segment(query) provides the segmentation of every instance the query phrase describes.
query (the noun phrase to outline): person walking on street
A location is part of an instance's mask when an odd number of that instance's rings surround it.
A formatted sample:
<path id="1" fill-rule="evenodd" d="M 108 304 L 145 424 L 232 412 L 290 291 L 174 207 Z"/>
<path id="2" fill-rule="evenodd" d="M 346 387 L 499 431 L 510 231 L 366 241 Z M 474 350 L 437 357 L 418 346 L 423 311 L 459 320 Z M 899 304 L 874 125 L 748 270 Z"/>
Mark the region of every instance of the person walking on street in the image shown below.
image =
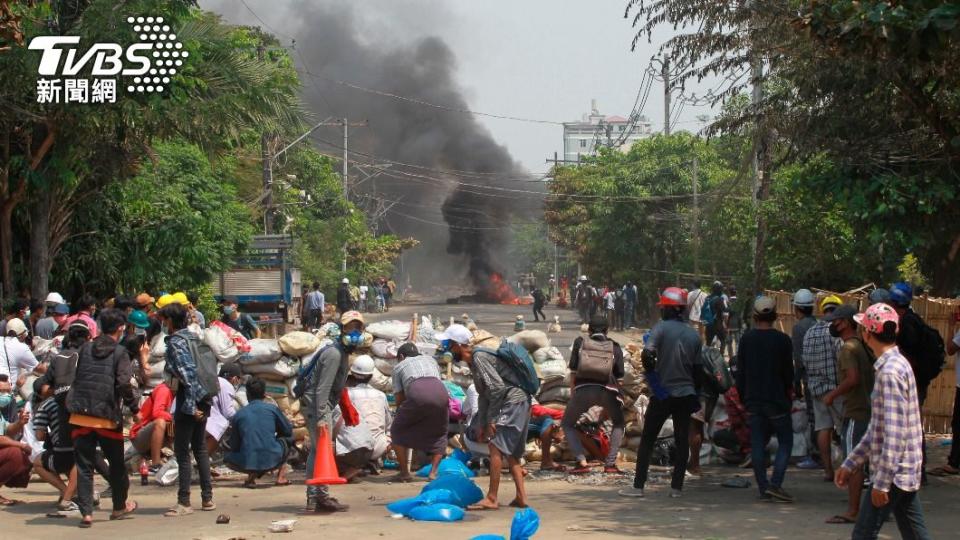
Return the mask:
<path id="1" fill-rule="evenodd" d="M 800 289 L 795 292 L 792 301 L 796 322 L 792 330 L 791 337 L 793 351 L 794 373 L 794 392 L 796 397 L 804 397 L 809 427 L 810 441 L 816 442 L 815 419 L 812 394 L 808 391 L 809 383 L 803 361 L 803 346 L 806 333 L 817 323 L 817 319 L 812 315 L 816 299 L 815 295 L 809 289 Z M 798 463 L 797 467 L 801 469 L 815 469 L 821 466 L 813 457 L 813 452 L 811 448 L 805 458 Z"/>
<path id="2" fill-rule="evenodd" d="M 842 305 L 824 318 L 831 323 L 830 333 L 844 341 L 838 357 L 840 380 L 838 387 L 824 397 L 824 403 L 829 406 L 838 397 L 843 396 L 843 425 L 841 437 L 844 456 L 849 456 L 866 432 L 870 417 L 870 397 L 874 383 L 873 360 L 868 350 L 858 336 L 858 328 L 853 318 L 857 313 L 857 309 L 849 305 Z M 827 523 L 840 524 L 855 523 L 858 516 L 865 472 L 858 469 L 853 473 L 848 489 L 848 509 L 846 513 L 836 515 L 828 519 Z"/>
<path id="3" fill-rule="evenodd" d="M 93 523 L 93 504 L 94 494 L 93 475 L 98 444 L 109 463 L 109 482 L 113 507 L 110 520 L 126 518 L 137 509 L 137 502 L 128 501 L 129 479 L 123 457 L 124 453 L 123 421 L 122 404 L 135 414 L 139 411 L 135 393 L 131 384 L 133 367 L 126 349 L 118 344 L 125 331 L 126 317 L 120 310 L 108 309 L 101 314 L 102 333 L 92 341 L 83 344 L 79 351 L 74 377 L 66 398 L 67 409 L 71 414 L 68 420 L 73 427 L 72 435 L 78 474 L 78 504 L 82 517 L 80 528 L 90 528 Z"/>
<path id="4" fill-rule="evenodd" d="M 736 356 L 742 332 L 742 323 L 743 307 L 744 307 L 737 296 L 737 292 L 735 287 L 731 286 L 728 290 L 729 318 L 727 328 L 726 351 L 728 359 Z"/>
<path id="5" fill-rule="evenodd" d="M 581 416 L 594 406 L 600 406 L 607 413 L 613 425 L 610 437 L 610 451 L 605 457 L 604 472 L 608 474 L 621 474 L 616 461 L 625 430 L 623 407 L 618 381 L 624 377 L 624 356 L 620 345 L 607 337 L 608 323 L 604 318 L 596 317 L 589 324 L 589 338 L 578 337 L 574 342 L 568 366 L 573 376 L 570 400 L 565 408 L 561 425 L 576 461 L 576 467 L 570 474 L 586 474 L 590 472 L 587 462 L 585 450 L 577 434 L 577 424 Z"/>
<path id="6" fill-rule="evenodd" d="M 323 316 L 325 305 L 325 299 L 324 295 L 320 289 L 320 284 L 316 281 L 312 283 L 312 291 L 306 294 L 304 310 L 305 308 L 306 318 L 304 324 L 308 331 L 319 327 L 322 323 Z"/>
<path id="7" fill-rule="evenodd" d="M 621 496 L 642 498 L 654 445 L 665 420 L 672 416 L 677 458 L 673 468 L 670 497 L 676 498 L 681 496 L 689 455 L 689 428 L 691 415 L 700 408 L 699 398 L 702 373 L 700 358 L 702 343 L 696 331 L 683 321 L 683 312 L 688 300 L 681 289 L 674 287 L 664 289 L 659 300 L 662 320 L 653 328 L 641 354 L 641 359 L 647 372 L 655 372 L 666 395 L 655 395 L 651 398 L 645 416 L 633 487 L 618 491 Z"/>
<path id="8" fill-rule="evenodd" d="M 541 316 L 545 322 L 546 321 L 546 317 L 543 311 L 546 299 L 542 290 L 537 287 L 531 288 L 531 295 L 533 299 L 533 313 L 535 317 L 535 321 L 539 321 Z"/>
<path id="9" fill-rule="evenodd" d="M 812 399 L 815 422 L 816 440 L 824 470 L 824 479 L 828 481 L 835 476 L 831 456 L 831 442 L 835 433 L 841 430 L 843 399 L 838 397 L 832 401 L 831 406 L 824 403 L 823 398 L 838 386 L 838 355 L 843 341 L 830 335 L 830 322 L 821 318 L 804 336 L 802 359 L 807 376 L 808 385 L 806 389 Z M 839 297 L 831 295 L 821 300 L 821 311 L 827 316 L 843 303 Z"/>
<path id="10" fill-rule="evenodd" d="M 348 278 L 343 278 L 340 286 L 337 291 L 337 306 L 338 312 L 342 315 L 353 310 L 353 303 L 350 288 L 350 283 Z"/>
<path id="11" fill-rule="evenodd" d="M 624 287 L 624 322 L 623 326 L 628 329 L 635 327 L 635 315 L 638 296 L 638 291 L 636 286 L 631 281 L 627 281 Z"/>
<path id="12" fill-rule="evenodd" d="M 196 357 L 198 337 L 188 329 L 188 313 L 183 305 L 173 302 L 160 310 L 159 317 L 167 330 L 165 375 L 171 379 L 175 388 L 176 408 L 174 415 L 174 451 L 178 467 L 178 482 L 177 505 L 163 515 L 167 517 L 176 517 L 193 514 L 190 498 L 190 489 L 192 473 L 191 451 L 197 463 L 201 488 L 202 510 L 211 511 L 215 509 L 209 456 L 206 441 L 206 424 L 211 412 L 212 398 L 200 379 L 198 363 L 202 360 Z"/>
<path id="13" fill-rule="evenodd" d="M 307 463 L 307 478 L 313 478 L 318 436 L 321 426 L 325 427 L 332 438 L 334 425 L 333 414 L 345 387 L 350 364 L 349 357 L 362 343 L 365 324 L 362 314 L 355 311 L 346 311 L 340 318 L 340 335 L 336 344 L 321 349 L 312 360 L 301 368 L 306 375 L 303 383 L 305 387 L 301 399 L 301 407 L 312 444 Z M 345 512 L 350 508 L 331 496 L 327 486 L 311 486 L 307 486 L 307 512 L 318 513 Z"/>
<path id="14" fill-rule="evenodd" d="M 705 337 L 707 346 L 713 346 L 714 340 L 718 341 L 720 350 L 723 351 L 727 333 L 727 328 L 729 320 L 729 308 L 726 296 L 723 293 L 723 286 L 721 282 L 717 281 L 712 284 L 711 294 L 705 299 L 701 310 L 700 319 L 705 331 Z"/>
<path id="15" fill-rule="evenodd" d="M 869 474 L 873 489 L 863 494 L 860 511 L 852 535 L 853 540 L 876 539 L 884 523 L 892 511 L 902 538 L 924 540 L 932 538 L 926 528 L 918 492 L 921 486 L 922 451 L 923 431 L 916 383 L 912 368 L 896 344 L 900 317 L 890 305 L 880 303 L 870 306 L 865 313 L 856 315 L 855 320 L 860 326 L 861 338 L 877 359 L 874 364 L 875 382 L 871 398 L 871 416 L 867 432 L 837 471 L 835 483 L 840 489 L 846 489 L 855 471 L 869 462 Z"/>
<path id="16" fill-rule="evenodd" d="M 762 296 L 754 302 L 753 313 L 754 327 L 743 335 L 738 356 L 737 391 L 747 410 L 751 436 L 751 460 L 761 499 L 792 503 L 794 499 L 782 487 L 793 444 L 793 434 L 791 416 L 791 397 L 793 382 L 792 344 L 789 336 L 773 328 L 773 324 L 777 317 L 775 301 L 771 297 Z M 778 447 L 774 462 L 773 478 L 768 480 L 766 468 L 766 448 L 771 434 L 776 434 Z"/>

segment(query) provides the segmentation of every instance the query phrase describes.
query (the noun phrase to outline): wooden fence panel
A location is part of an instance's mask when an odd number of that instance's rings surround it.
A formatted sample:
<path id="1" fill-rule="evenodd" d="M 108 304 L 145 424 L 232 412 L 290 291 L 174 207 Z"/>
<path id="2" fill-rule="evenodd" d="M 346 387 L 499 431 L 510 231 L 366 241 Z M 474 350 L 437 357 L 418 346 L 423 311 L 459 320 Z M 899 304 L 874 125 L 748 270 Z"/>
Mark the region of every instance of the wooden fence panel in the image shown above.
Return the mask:
<path id="1" fill-rule="evenodd" d="M 954 356 L 949 356 L 942 372 L 930 385 L 922 413 L 925 432 L 930 433 L 949 433 L 956 387 L 956 362 Z M 922 297 L 914 300 L 912 307 L 929 325 L 938 330 L 946 343 L 954 336 L 958 329 L 957 315 L 960 310 L 960 300 Z M 784 291 L 768 291 L 764 293 L 776 300 L 778 317 L 776 327 L 789 335 L 796 321 L 794 310 L 791 302 L 793 293 Z M 862 312 L 868 304 L 867 294 L 851 294 L 847 295 L 825 291 L 817 291 L 817 307 L 815 311 L 819 317 L 819 302 L 829 294 L 835 294 L 843 299 L 845 303 L 857 306 Z"/>

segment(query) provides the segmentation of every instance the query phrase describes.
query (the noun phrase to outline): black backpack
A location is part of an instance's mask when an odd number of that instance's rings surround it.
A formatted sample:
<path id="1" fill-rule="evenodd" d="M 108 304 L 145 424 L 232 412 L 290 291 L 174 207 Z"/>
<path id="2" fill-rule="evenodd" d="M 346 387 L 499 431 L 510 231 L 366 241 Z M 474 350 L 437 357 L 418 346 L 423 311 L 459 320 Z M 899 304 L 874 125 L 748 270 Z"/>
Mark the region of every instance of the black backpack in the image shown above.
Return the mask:
<path id="1" fill-rule="evenodd" d="M 205 392 L 204 401 L 212 400 L 215 396 L 219 394 L 220 388 L 218 370 L 218 361 L 210 346 L 191 333 L 191 337 L 185 338 L 187 342 L 191 355 L 195 361 L 198 379 Z"/>
<path id="2" fill-rule="evenodd" d="M 918 360 L 918 368 L 921 378 L 927 381 L 932 381 L 937 378 L 945 365 L 946 358 L 946 354 L 944 342 L 938 331 L 924 322 L 919 326 L 920 334 L 919 344 L 920 348 L 920 356 Z"/>

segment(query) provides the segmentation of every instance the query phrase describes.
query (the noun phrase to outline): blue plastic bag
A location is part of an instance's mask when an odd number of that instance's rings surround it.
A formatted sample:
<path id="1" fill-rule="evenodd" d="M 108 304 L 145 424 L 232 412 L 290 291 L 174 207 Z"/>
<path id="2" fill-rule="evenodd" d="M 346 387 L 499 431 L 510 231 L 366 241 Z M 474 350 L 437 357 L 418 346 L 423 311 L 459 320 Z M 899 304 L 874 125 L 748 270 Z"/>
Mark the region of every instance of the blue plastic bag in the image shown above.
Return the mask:
<path id="1" fill-rule="evenodd" d="M 511 531 L 510 540 L 529 540 L 537 531 L 539 527 L 540 521 L 538 514 L 531 508 L 526 508 L 515 513 L 511 526 Z"/>
<path id="2" fill-rule="evenodd" d="M 463 463 L 468 463 L 471 457 L 471 454 L 459 448 L 455 448 L 450 457 L 459 461 Z"/>
<path id="3" fill-rule="evenodd" d="M 504 536 L 496 535 L 489 534 L 487 535 L 481 535 L 473 537 L 469 540 L 506 540 Z"/>
<path id="4" fill-rule="evenodd" d="M 458 474 L 470 478 L 476 477 L 476 473 L 467 467 L 464 462 L 452 457 L 442 459 L 438 468 L 438 475 L 449 474 Z M 415 475 L 419 477 L 428 477 L 431 466 L 429 464 L 416 471 Z"/>
<path id="5" fill-rule="evenodd" d="M 422 490 L 421 494 L 431 491 L 441 489 L 449 490 L 454 496 L 454 504 L 463 508 L 478 502 L 483 498 L 483 491 L 470 479 L 460 475 L 447 474 L 440 476 L 426 485 Z"/>
<path id="6" fill-rule="evenodd" d="M 440 503 L 415 507 L 410 510 L 408 517 L 417 521 L 427 521 L 450 522 L 462 520 L 465 514 L 464 510 L 456 505 Z"/>
<path id="7" fill-rule="evenodd" d="M 410 511 L 414 508 L 425 505 L 437 504 L 441 503 L 446 504 L 456 504 L 459 499 L 450 491 L 446 489 L 438 489 L 426 492 L 415 497 L 403 499 L 391 503 L 386 506 L 387 510 L 393 514 L 400 514 L 409 517 Z"/>

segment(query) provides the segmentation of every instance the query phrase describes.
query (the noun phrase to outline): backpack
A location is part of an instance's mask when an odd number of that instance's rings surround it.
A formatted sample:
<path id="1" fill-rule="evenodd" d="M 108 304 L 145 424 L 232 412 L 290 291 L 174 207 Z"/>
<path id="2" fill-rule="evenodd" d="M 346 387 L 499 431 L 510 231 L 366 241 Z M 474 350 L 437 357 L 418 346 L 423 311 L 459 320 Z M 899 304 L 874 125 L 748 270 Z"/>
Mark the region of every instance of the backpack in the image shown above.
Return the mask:
<path id="1" fill-rule="evenodd" d="M 498 349 L 494 351 L 487 349 L 477 349 L 497 357 L 500 361 L 507 365 L 516 376 L 520 388 L 529 395 L 536 395 L 540 386 L 540 381 L 535 369 L 533 361 L 529 353 L 524 347 L 519 344 L 512 343 L 507 340 L 503 340 Z"/>
<path id="2" fill-rule="evenodd" d="M 579 353 L 579 360 L 575 376 L 578 382 L 582 380 L 607 384 L 612 373 L 615 359 L 614 350 L 614 342 L 610 340 L 599 341 L 591 338 L 587 338 L 582 341 Z"/>
<path id="3" fill-rule="evenodd" d="M 196 365 L 197 377 L 204 391 L 204 401 L 212 399 L 219 394 L 220 388 L 218 372 L 218 360 L 210 347 L 196 336 L 192 335 L 186 339 L 188 347 Z"/>
<path id="4" fill-rule="evenodd" d="M 316 352 L 308 363 L 300 368 L 297 374 L 295 385 L 293 389 L 293 395 L 295 399 L 300 399 L 305 394 L 307 387 L 310 383 L 319 357 L 328 349 L 332 347 L 336 347 L 336 344 L 329 344 Z"/>
<path id="5" fill-rule="evenodd" d="M 928 381 L 934 381 L 941 372 L 945 364 L 946 356 L 944 342 L 938 331 L 921 320 L 920 330 L 919 349 L 920 357 L 918 360 L 918 367 L 921 379 Z"/>
<path id="6" fill-rule="evenodd" d="M 700 360 L 701 368 L 707 381 L 708 390 L 717 395 L 721 395 L 725 393 L 734 385 L 734 381 L 727 364 L 720 349 L 716 347 L 704 347 L 701 349 Z"/>
<path id="7" fill-rule="evenodd" d="M 711 326 L 715 323 L 717 315 L 713 309 L 713 301 L 720 297 L 716 296 L 709 296 L 701 307 L 700 318 L 701 323 L 705 326 Z"/>

